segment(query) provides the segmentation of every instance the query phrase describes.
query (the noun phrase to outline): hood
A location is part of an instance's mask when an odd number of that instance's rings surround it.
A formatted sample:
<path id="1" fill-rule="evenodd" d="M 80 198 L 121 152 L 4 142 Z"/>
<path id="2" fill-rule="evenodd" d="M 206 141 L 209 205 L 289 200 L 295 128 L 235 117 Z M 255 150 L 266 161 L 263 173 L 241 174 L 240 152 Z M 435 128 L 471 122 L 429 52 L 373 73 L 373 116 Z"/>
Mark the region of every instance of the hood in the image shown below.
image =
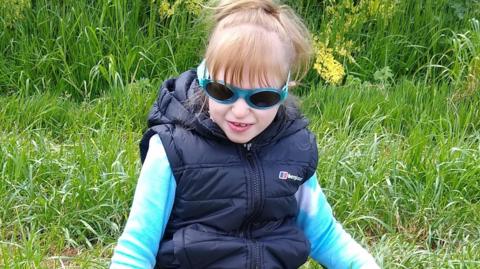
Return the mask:
<path id="1" fill-rule="evenodd" d="M 196 132 L 200 135 L 212 139 L 219 139 L 229 141 L 225 134 L 217 124 L 212 121 L 207 112 L 200 112 L 200 109 L 190 104 L 189 99 L 193 97 L 201 90 L 198 84 L 197 75 L 195 70 L 190 70 L 183 73 L 176 78 L 169 79 L 164 82 L 161 87 L 157 98 L 149 114 L 148 121 L 148 127 L 164 124 L 171 124 L 178 125 Z M 254 145 L 261 145 L 273 142 L 281 138 L 292 134 L 306 127 L 308 124 L 307 120 L 302 116 L 298 109 L 293 102 L 288 100 L 281 106 L 273 122 L 260 134 L 251 141 Z"/>

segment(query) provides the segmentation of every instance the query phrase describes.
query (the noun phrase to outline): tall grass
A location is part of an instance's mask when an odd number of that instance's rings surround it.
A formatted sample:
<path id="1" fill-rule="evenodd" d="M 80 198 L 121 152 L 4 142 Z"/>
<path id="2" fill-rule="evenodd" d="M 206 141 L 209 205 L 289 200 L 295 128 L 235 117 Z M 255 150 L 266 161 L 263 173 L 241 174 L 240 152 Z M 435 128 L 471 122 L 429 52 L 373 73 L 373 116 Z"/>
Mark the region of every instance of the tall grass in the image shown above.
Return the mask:
<path id="1" fill-rule="evenodd" d="M 394 87 L 387 89 L 379 87 L 368 88 L 351 86 L 314 90 L 304 99 L 303 106 L 307 113 L 315 118 L 312 128 L 318 135 L 320 154 L 318 173 L 319 179 L 330 200 L 335 206 L 338 216 L 347 226 L 352 225 L 356 232 L 367 238 L 372 237 L 379 241 L 373 251 L 384 258 L 385 268 L 475 268 L 479 266 L 477 254 L 480 231 L 479 227 L 480 191 L 478 159 L 480 155 L 480 112 L 476 105 L 480 100 L 478 94 L 471 99 L 457 103 L 451 102 L 454 91 L 445 85 L 427 88 L 408 81 L 402 81 Z M 398 249 L 393 251 L 406 255 L 391 256 L 390 235 L 394 235 Z M 435 252 L 436 258 L 430 257 Z"/>
<path id="2" fill-rule="evenodd" d="M 98 96 L 113 87 L 123 86 L 142 78 L 150 78 L 157 79 L 176 74 L 198 62 L 200 58 L 198 48 L 202 47 L 203 34 L 200 30 L 201 26 L 194 27 L 195 21 L 185 14 L 178 13 L 167 20 L 156 19 L 157 5 L 152 1 L 127 1 L 123 0 L 105 1 L 51 1 L 41 0 L 35 2 L 30 12 L 26 12 L 26 17 L 11 28 L 4 28 L 0 37 L 0 42 L 2 63 L 0 79 L 0 92 L 16 92 L 20 90 L 28 94 L 39 92 L 67 93 L 79 99 Z"/>
<path id="3" fill-rule="evenodd" d="M 304 17 L 312 31 L 332 48 L 350 39 L 357 47 L 351 50 L 352 62 L 335 54 L 348 72 L 343 86 L 327 86 L 313 70 L 299 91 L 303 109 L 311 121 L 311 129 L 316 133 L 319 151 L 318 177 L 338 218 L 355 237 L 368 247 L 384 268 L 478 268 L 480 257 L 480 194 L 480 114 L 479 110 L 480 40 L 478 1 L 399 1 L 390 12 L 373 12 L 370 7 L 379 1 L 302 1 L 287 1 Z M 12 23 L 5 15 L 0 18 L 0 251 L 0 268 L 55 268 L 62 267 L 105 268 L 127 217 L 139 169 L 138 146 L 147 113 L 161 81 L 198 63 L 205 40 L 205 26 L 195 13 L 189 12 L 182 6 L 167 16 L 159 12 L 160 1 L 107 0 L 103 1 L 40 1 L 34 1 Z M 345 23 L 353 18 L 361 20 L 345 30 Z M 355 10 L 347 7 L 349 2 L 360 8 Z M 303 268 L 319 268 L 311 262 Z"/>
<path id="4" fill-rule="evenodd" d="M 64 253 L 75 256 L 85 248 L 92 249 L 105 248 L 113 243 L 121 230 L 121 226 L 126 217 L 139 169 L 138 160 L 138 141 L 140 137 L 145 115 L 155 96 L 155 91 L 148 82 L 143 81 L 118 90 L 111 90 L 105 96 L 86 102 L 79 103 L 71 100 L 44 93 L 27 97 L 17 94 L 1 98 L 0 118 L 4 127 L 0 133 L 0 161 L 2 168 L 0 188 L 2 207 L 0 211 L 1 228 L 0 255 L 0 264 L 7 267 L 25 264 L 22 268 L 49 267 L 42 263 Z M 111 246 L 103 254 L 104 258 L 111 254 Z"/>
<path id="5" fill-rule="evenodd" d="M 443 82 L 458 83 L 468 75 L 468 62 L 480 55 L 479 32 L 478 21 L 480 17 L 480 1 L 450 1 L 444 0 L 398 1 L 394 0 L 378 1 L 373 0 L 355 1 L 346 0 L 340 1 L 311 1 L 305 0 L 293 3 L 297 7 L 298 12 L 306 17 L 312 31 L 319 36 L 321 41 L 333 49 L 337 59 L 343 63 L 348 74 L 367 81 L 375 81 L 374 76 L 375 72 L 387 66 L 392 70 L 395 78 L 407 76 L 425 80 L 429 83 Z M 343 48 L 350 57 L 346 57 L 339 50 Z M 348 42 L 352 42 L 349 47 Z"/>
<path id="6" fill-rule="evenodd" d="M 324 88 L 317 86 L 303 101 L 303 109 L 311 119 L 311 128 L 318 136 L 320 159 L 317 172 L 321 184 L 335 209 L 337 216 L 352 233 L 366 244 L 386 268 L 442 268 L 463 266 L 474 269 L 479 258 L 479 205 L 480 147 L 479 112 L 476 106 L 480 97 L 458 103 L 451 103 L 452 90 L 444 86 L 426 89 L 415 83 L 404 81 L 388 89 L 350 85 L 339 88 Z M 0 118 L 2 122 L 0 161 L 2 168 L 0 190 L 2 194 L 0 260 L 4 267 L 20 268 L 31 267 L 48 268 L 48 262 L 68 262 L 73 265 L 105 267 L 113 245 L 127 216 L 139 168 L 137 144 L 142 132 L 144 119 L 156 92 L 147 80 L 108 93 L 91 101 L 78 103 L 74 100 L 43 94 L 26 97 L 18 94 L 0 98 Z"/>
<path id="7" fill-rule="evenodd" d="M 0 19 L 0 25 L 3 29 L 0 34 L 0 92 L 24 91 L 28 94 L 47 91 L 58 93 L 67 93 L 79 99 L 100 95 L 110 88 L 128 84 L 142 78 L 159 79 L 178 73 L 198 63 L 205 43 L 205 25 L 199 21 L 199 17 L 180 6 L 168 18 L 158 13 L 161 1 L 127 1 L 123 0 L 85 1 L 53 1 L 41 0 L 34 2 L 31 8 L 23 11 L 22 18 L 11 25 Z M 351 60 L 338 55 L 349 75 L 373 82 L 375 72 L 389 66 L 395 78 L 411 76 L 431 82 L 440 81 L 461 84 L 471 74 L 470 70 L 479 64 L 473 60 L 480 55 L 480 29 L 478 22 L 480 15 L 480 2 L 455 0 L 387 1 L 366 0 L 362 1 L 323 1 L 304 0 L 300 1 L 286 1 L 305 19 L 313 33 L 334 49 L 344 46 L 347 41 L 351 41 L 353 46 L 346 48 Z M 316 79 L 313 72 L 309 80 Z"/>

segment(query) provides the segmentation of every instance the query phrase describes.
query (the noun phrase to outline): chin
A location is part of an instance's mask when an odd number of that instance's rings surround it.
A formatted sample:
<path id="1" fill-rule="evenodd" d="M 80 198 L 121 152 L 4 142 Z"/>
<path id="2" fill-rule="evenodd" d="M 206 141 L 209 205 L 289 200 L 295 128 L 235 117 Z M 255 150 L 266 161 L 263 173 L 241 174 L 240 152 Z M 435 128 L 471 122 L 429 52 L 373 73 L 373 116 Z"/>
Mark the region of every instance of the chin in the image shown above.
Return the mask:
<path id="1" fill-rule="evenodd" d="M 247 143 L 253 139 L 254 138 L 244 137 L 246 138 L 238 137 L 232 137 L 227 135 L 228 139 L 232 142 L 236 143 L 241 144 Z"/>

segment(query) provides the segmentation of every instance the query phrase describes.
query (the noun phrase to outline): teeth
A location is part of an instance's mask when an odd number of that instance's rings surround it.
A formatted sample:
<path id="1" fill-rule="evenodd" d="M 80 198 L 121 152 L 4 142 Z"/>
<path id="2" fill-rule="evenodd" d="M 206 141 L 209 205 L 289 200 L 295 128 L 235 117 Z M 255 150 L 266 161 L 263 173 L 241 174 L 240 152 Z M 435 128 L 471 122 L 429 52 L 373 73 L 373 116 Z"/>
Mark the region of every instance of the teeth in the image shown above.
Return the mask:
<path id="1" fill-rule="evenodd" d="M 233 123 L 234 125 L 242 127 L 246 127 L 247 125 L 248 124 L 238 123 Z"/>

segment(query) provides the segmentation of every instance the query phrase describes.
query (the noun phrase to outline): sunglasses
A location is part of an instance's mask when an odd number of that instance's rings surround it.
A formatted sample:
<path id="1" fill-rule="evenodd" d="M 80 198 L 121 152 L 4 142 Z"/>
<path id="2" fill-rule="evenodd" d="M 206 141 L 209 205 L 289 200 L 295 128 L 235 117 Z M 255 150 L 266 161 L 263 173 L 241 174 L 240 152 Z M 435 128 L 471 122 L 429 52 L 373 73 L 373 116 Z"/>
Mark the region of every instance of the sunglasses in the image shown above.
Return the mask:
<path id="1" fill-rule="evenodd" d="M 223 104 L 231 104 L 235 102 L 240 98 L 243 98 L 249 106 L 255 109 L 268 109 L 284 101 L 288 95 L 288 84 L 290 76 L 290 72 L 287 81 L 281 89 L 271 88 L 264 88 L 244 89 L 236 87 L 219 80 L 212 80 L 208 78 L 208 71 L 206 71 L 205 61 L 204 60 L 197 70 L 199 84 L 208 96 L 217 102 Z"/>
<path id="2" fill-rule="evenodd" d="M 242 89 L 229 84 L 227 84 L 222 81 L 215 81 L 208 79 L 200 79 L 199 84 L 209 97 L 215 100 L 216 102 L 224 104 L 231 104 L 235 102 L 240 98 L 243 98 L 250 107 L 257 109 L 268 109 L 284 101 L 288 94 L 288 86 L 286 85 L 280 90 L 270 88 Z"/>

